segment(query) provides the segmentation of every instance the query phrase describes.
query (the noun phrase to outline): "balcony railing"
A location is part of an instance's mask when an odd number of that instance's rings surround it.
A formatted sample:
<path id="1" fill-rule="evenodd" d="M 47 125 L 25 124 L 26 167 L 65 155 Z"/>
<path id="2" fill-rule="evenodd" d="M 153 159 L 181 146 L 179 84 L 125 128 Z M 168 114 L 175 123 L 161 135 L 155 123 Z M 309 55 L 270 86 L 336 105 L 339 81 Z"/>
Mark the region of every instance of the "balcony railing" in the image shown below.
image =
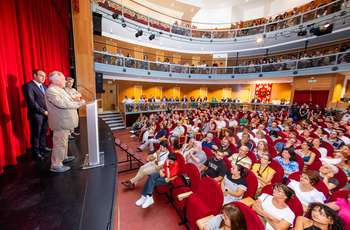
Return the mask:
<path id="1" fill-rule="evenodd" d="M 155 19 L 147 15 L 143 14 L 111 0 L 106 1 L 104 0 L 92 0 L 93 5 L 98 5 L 98 7 L 94 7 L 101 10 L 102 13 L 107 11 L 108 18 L 113 19 L 112 14 L 117 14 L 122 23 L 128 22 L 141 28 L 143 27 L 172 36 L 184 38 L 191 40 L 193 39 L 213 42 L 214 41 L 237 40 L 237 38 L 253 35 L 262 35 L 269 32 L 280 31 L 291 27 L 304 26 L 306 29 L 306 24 L 311 26 L 311 22 L 318 23 L 327 23 L 326 18 L 329 19 L 328 15 L 332 15 L 333 20 L 336 12 L 345 11 L 347 10 L 347 0 L 338 0 L 313 10 L 303 13 L 281 20 L 261 25 L 236 29 L 224 30 L 206 30 L 194 29 L 189 27 L 184 27 Z M 345 16 L 339 13 L 338 15 L 342 17 Z M 108 6 L 104 3 L 107 2 Z"/>
<path id="2" fill-rule="evenodd" d="M 238 66 L 227 67 L 191 66 L 158 62 L 154 62 L 145 60 L 140 60 L 117 55 L 114 55 L 97 51 L 94 51 L 94 62 L 117 66 L 127 68 L 173 73 L 186 74 L 204 74 L 209 75 L 238 74 L 264 73 L 269 72 L 286 71 L 315 68 L 329 66 L 338 66 L 350 63 L 350 51 L 314 57 L 305 59 L 293 60 L 287 60 L 283 62 L 278 62 L 258 65 Z"/>
<path id="3" fill-rule="evenodd" d="M 236 110 L 239 108 L 258 111 L 279 111 L 284 108 L 289 112 L 290 105 L 278 105 L 268 104 L 246 103 L 219 102 L 183 102 L 179 101 L 179 102 L 173 101 L 175 102 L 154 102 L 132 103 L 125 103 L 123 108 L 125 113 L 126 114 L 143 113 L 163 111 L 167 111 L 169 106 L 173 110 L 178 110 L 200 109 L 204 110 L 205 109 L 224 108 Z"/>

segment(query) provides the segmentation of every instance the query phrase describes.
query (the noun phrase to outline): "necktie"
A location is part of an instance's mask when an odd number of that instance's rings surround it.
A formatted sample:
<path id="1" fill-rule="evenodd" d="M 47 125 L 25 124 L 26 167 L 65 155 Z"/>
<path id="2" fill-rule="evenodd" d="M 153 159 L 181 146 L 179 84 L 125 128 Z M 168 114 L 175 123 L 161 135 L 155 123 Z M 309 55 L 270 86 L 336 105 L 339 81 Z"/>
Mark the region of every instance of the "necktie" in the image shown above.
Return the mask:
<path id="1" fill-rule="evenodd" d="M 45 95 L 45 91 L 42 85 L 40 85 L 40 88 L 43 94 Z"/>

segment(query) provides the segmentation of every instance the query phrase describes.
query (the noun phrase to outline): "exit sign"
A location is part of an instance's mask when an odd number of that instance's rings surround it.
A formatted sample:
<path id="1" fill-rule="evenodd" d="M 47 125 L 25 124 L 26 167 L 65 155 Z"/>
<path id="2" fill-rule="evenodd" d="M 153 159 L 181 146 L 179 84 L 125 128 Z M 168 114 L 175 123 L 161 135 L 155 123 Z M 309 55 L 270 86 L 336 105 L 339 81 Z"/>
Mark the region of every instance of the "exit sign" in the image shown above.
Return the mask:
<path id="1" fill-rule="evenodd" d="M 315 83 L 317 81 L 315 80 L 309 80 L 308 83 Z"/>
<path id="2" fill-rule="evenodd" d="M 113 82 L 112 81 L 108 81 L 108 84 L 112 84 Z"/>

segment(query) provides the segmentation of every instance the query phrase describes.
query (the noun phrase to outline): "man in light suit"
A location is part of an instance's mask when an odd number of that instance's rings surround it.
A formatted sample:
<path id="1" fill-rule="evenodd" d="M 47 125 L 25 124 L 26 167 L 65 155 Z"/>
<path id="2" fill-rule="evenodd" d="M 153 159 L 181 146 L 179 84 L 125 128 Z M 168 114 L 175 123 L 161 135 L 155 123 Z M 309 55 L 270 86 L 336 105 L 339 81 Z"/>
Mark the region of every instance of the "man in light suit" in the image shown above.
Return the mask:
<path id="1" fill-rule="evenodd" d="M 61 72 L 55 71 L 49 74 L 49 79 L 51 84 L 47 90 L 45 96 L 45 100 L 47 108 L 49 115 L 49 125 L 50 129 L 54 131 L 53 134 L 53 147 L 51 159 L 51 166 L 50 171 L 55 172 L 63 172 L 67 171 L 71 168 L 62 164 L 68 162 L 74 160 L 74 156 L 67 156 L 68 150 L 68 138 L 70 130 L 78 126 L 78 117 L 77 110 L 80 106 L 85 104 L 85 100 L 80 100 L 76 101 L 63 89 L 65 86 L 65 77 Z"/>
<path id="2" fill-rule="evenodd" d="M 44 159 L 41 154 L 45 152 L 51 151 L 52 150 L 46 147 L 46 138 L 48 131 L 48 113 L 45 102 L 45 93 L 47 86 L 42 84 L 46 79 L 46 74 L 41 70 L 33 70 L 33 80 L 27 83 L 22 85 L 22 92 L 25 98 L 27 105 L 28 110 L 27 115 L 29 121 L 31 137 L 30 138 L 31 149 L 34 160 L 38 160 L 40 161 Z"/>

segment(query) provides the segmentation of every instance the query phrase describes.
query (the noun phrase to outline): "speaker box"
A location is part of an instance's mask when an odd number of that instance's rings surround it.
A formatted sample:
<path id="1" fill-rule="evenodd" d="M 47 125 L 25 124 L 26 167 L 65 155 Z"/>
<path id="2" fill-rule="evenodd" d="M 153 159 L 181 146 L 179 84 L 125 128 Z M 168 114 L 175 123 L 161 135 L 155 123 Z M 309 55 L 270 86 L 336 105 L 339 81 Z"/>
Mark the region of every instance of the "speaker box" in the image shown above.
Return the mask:
<path id="1" fill-rule="evenodd" d="M 93 34 L 102 36 L 102 14 L 101 14 L 94 12 L 93 13 Z"/>
<path id="2" fill-rule="evenodd" d="M 96 93 L 103 93 L 103 73 L 95 73 L 95 81 L 96 89 Z"/>

